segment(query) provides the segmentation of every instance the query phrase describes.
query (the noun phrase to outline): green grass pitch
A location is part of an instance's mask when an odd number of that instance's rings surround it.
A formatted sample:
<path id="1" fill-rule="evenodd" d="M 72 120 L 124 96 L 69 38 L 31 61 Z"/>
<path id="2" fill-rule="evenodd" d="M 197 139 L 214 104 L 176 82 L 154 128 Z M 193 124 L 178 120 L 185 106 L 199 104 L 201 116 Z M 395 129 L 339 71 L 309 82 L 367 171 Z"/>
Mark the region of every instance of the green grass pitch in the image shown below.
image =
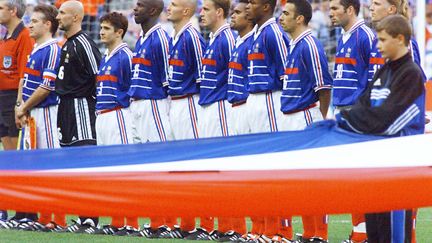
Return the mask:
<path id="1" fill-rule="evenodd" d="M 26 232 L 10 230 L 0 230 L 0 242 L 29 242 L 33 243 L 40 242 L 46 243 L 71 242 L 120 242 L 154 242 L 160 243 L 164 242 L 181 243 L 191 243 L 195 241 L 175 240 L 149 240 L 144 238 L 134 237 L 97 236 L 80 234 L 64 233 L 52 233 L 30 232 Z M 351 219 L 349 215 L 330 215 L 329 232 L 329 242 L 334 243 L 338 243 L 347 238 L 351 230 Z M 417 220 L 417 243 L 425 243 L 432 242 L 432 208 L 421 208 L 419 212 Z M 302 231 L 301 217 L 293 217 L 294 232 L 299 233 L 303 232 Z M 101 218 L 101 224 L 106 224 L 110 222 L 110 218 Z M 147 221 L 143 219 L 142 222 Z"/>

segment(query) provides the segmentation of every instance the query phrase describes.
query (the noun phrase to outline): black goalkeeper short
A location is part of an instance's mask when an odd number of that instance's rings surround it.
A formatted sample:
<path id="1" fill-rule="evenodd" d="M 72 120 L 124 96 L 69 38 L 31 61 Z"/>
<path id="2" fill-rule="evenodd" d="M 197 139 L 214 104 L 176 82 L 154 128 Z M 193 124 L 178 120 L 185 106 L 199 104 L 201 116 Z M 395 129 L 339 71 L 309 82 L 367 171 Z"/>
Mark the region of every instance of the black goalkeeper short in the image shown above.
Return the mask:
<path id="1" fill-rule="evenodd" d="M 93 97 L 81 98 L 67 98 L 61 97 L 58 109 L 57 126 L 58 124 L 60 145 L 63 147 L 72 146 L 96 145 L 96 139 L 95 122 L 96 118 L 95 109 L 96 101 Z"/>

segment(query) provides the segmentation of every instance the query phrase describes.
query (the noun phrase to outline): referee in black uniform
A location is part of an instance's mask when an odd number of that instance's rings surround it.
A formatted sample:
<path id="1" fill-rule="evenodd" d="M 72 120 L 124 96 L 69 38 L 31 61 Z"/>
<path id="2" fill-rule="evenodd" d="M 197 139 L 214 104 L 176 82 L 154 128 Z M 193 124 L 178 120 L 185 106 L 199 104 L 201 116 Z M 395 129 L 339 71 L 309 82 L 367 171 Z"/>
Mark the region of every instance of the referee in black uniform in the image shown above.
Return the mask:
<path id="1" fill-rule="evenodd" d="M 95 118 L 95 103 L 96 77 L 101 58 L 101 54 L 93 40 L 88 37 L 81 29 L 82 20 L 84 15 L 83 4 L 74 0 L 63 3 L 60 8 L 57 18 L 59 22 L 59 28 L 64 31 L 67 40 L 62 48 L 59 68 L 56 81 L 56 91 L 60 98 L 57 121 L 59 132 L 60 145 L 64 147 L 90 145 L 96 145 Z M 88 228 L 97 226 L 98 222 L 97 218 L 80 217 L 80 221 L 74 227 L 70 226 L 68 231 L 87 232 Z"/>

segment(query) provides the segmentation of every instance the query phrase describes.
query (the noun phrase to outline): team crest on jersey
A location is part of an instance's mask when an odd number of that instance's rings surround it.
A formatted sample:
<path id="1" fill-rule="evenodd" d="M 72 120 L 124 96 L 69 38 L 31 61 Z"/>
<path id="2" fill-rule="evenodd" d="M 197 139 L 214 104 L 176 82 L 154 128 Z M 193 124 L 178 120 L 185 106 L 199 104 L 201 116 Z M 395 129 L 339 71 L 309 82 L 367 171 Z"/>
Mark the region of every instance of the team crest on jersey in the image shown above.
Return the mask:
<path id="1" fill-rule="evenodd" d="M 178 50 L 176 50 L 174 55 L 174 59 L 178 59 L 179 54 Z"/>
<path id="2" fill-rule="evenodd" d="M 105 74 L 106 75 L 110 75 L 110 72 L 112 68 L 110 67 L 112 66 L 108 66 L 106 71 Z"/>
<path id="3" fill-rule="evenodd" d="M 35 60 L 32 60 L 30 65 L 30 69 L 34 69 L 35 64 Z"/>
<path id="4" fill-rule="evenodd" d="M 213 51 L 214 50 L 210 50 L 210 52 L 208 58 L 211 59 L 212 59 Z"/>
<path id="5" fill-rule="evenodd" d="M 259 43 L 257 43 L 254 49 L 254 52 L 257 53 L 259 52 Z"/>
<path id="6" fill-rule="evenodd" d="M 351 48 L 348 48 L 347 50 L 347 54 L 346 52 L 345 57 L 348 57 L 349 58 L 351 54 Z"/>
<path id="7" fill-rule="evenodd" d="M 143 53 L 140 53 L 140 57 L 145 58 L 146 50 L 145 49 L 141 52 Z"/>
<path id="8" fill-rule="evenodd" d="M 69 63 L 69 55 L 67 52 L 65 59 L 65 63 Z"/>
<path id="9" fill-rule="evenodd" d="M 12 65 L 12 57 L 10 56 L 4 56 L 3 59 L 3 64 L 4 68 L 10 68 Z"/>

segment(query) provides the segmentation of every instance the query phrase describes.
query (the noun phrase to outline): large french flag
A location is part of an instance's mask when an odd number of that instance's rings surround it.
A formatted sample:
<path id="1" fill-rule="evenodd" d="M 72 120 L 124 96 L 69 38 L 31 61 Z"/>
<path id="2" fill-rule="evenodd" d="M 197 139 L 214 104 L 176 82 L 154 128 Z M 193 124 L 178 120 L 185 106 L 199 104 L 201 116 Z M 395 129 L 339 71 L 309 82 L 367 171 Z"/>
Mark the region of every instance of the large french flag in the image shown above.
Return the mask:
<path id="1" fill-rule="evenodd" d="M 432 142 L 432 135 L 423 135 L 394 138 L 353 134 L 339 129 L 333 121 L 323 121 L 303 131 L 257 134 L 231 137 L 142 144 L 96 147 L 80 147 L 64 149 L 0 152 L 0 208 L 34 212 L 75 214 L 94 216 L 136 216 L 141 217 L 164 216 L 239 216 L 320 215 L 324 214 L 378 212 L 395 209 L 414 208 L 432 205 L 432 159 L 428 150 Z"/>

